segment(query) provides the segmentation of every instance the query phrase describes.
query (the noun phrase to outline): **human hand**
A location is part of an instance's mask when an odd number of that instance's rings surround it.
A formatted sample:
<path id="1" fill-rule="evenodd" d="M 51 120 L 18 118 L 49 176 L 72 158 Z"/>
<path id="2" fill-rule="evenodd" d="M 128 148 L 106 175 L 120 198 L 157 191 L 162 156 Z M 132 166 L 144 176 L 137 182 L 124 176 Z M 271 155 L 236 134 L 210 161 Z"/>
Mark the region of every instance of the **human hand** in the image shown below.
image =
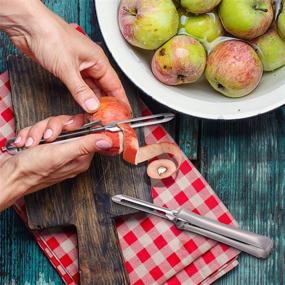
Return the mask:
<path id="1" fill-rule="evenodd" d="M 19 49 L 57 77 L 66 85 L 74 98 L 84 110 L 90 113 L 94 113 L 99 108 L 99 102 L 97 96 L 100 97 L 101 92 L 108 96 L 114 96 L 124 101 L 129 104 L 124 90 L 118 77 L 100 46 L 96 44 L 90 39 L 76 30 L 62 19 L 49 10 L 38 0 L 0 0 L 0 29 L 4 30 Z"/>
<path id="2" fill-rule="evenodd" d="M 85 136 L 74 141 L 61 144 L 47 144 L 36 146 L 39 140 L 40 128 L 43 132 L 45 126 L 54 129 L 54 134 L 48 140 L 53 140 L 61 130 L 73 130 L 81 124 L 82 120 L 82 116 L 69 117 L 71 116 L 61 116 L 40 122 L 31 128 L 27 128 L 20 132 L 21 138 L 21 144 L 25 145 L 29 137 L 36 132 L 37 136 L 33 138 L 33 144 L 26 150 L 14 156 L 7 155 L 1 156 L 0 165 L 0 211 L 12 205 L 18 199 L 23 196 L 58 183 L 69 178 L 74 177 L 88 169 L 95 152 L 104 151 L 112 147 L 112 143 L 108 137 L 103 134 L 96 134 Z M 52 128 L 56 125 L 56 129 Z"/>
<path id="3" fill-rule="evenodd" d="M 27 127 L 19 131 L 17 135 L 16 139 L 14 143 L 19 148 L 25 147 L 26 148 L 30 148 L 35 146 L 39 144 L 41 139 L 45 139 L 49 143 L 54 141 L 62 132 L 69 132 L 74 131 L 82 127 L 86 123 L 85 114 L 79 114 L 74 116 L 62 115 L 58 116 L 50 117 L 38 122 L 32 126 Z"/>

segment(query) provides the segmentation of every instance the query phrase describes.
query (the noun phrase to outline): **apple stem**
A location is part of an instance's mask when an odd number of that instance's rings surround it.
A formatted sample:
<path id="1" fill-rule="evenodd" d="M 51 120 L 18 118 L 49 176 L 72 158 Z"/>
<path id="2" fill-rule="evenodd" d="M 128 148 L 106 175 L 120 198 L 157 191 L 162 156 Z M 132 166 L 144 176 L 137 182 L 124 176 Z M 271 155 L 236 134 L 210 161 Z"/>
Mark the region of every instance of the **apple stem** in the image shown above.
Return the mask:
<path id="1" fill-rule="evenodd" d="M 137 9 L 136 8 L 130 9 L 129 9 L 125 7 L 123 9 L 131 15 L 133 16 L 137 16 Z"/>

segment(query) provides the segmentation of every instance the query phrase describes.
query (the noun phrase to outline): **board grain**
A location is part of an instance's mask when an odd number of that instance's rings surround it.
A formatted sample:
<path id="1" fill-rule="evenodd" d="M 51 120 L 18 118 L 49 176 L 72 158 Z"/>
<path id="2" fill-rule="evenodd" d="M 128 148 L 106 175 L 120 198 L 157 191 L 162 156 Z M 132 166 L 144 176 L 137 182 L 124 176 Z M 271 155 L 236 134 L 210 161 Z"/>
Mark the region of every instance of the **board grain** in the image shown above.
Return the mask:
<path id="1" fill-rule="evenodd" d="M 79 249 L 79 265 L 81 273 L 81 285 L 90 284 L 127 284 L 128 280 L 118 246 L 112 218 L 135 212 L 124 207 L 118 206 L 111 202 L 110 196 L 121 193 L 151 201 L 149 180 L 146 176 L 146 166 L 142 165 L 135 167 L 126 163 L 119 157 L 105 157 L 96 155 L 89 171 L 81 175 L 38 193 L 26 197 L 26 201 L 30 227 L 34 229 L 52 227 L 63 225 L 74 225 L 77 230 Z M 25 57 L 17 56 L 10 56 L 8 60 L 9 73 L 12 92 L 12 101 L 15 114 L 17 131 L 47 117 L 62 114 L 74 114 L 82 112 L 63 85 L 53 76 Z M 132 89 L 125 86 L 128 91 L 130 101 L 135 116 L 140 116 L 139 101 Z M 143 135 L 141 129 L 139 133 L 140 143 L 143 144 Z"/>

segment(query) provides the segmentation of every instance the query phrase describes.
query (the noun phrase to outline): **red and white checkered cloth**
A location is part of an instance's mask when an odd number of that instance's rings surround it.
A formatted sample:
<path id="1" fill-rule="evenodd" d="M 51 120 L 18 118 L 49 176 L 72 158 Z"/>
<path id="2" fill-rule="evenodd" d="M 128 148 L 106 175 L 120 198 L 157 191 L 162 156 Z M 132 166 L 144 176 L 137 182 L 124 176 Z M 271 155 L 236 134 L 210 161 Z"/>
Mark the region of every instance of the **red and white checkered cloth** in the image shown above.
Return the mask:
<path id="1" fill-rule="evenodd" d="M 132 217 L 121 219 L 117 222 L 117 230 L 126 268 L 132 285 L 157 285 L 164 284 L 171 285 L 210 284 L 231 270 L 238 265 L 237 258 L 239 252 L 226 246 L 200 236 L 179 230 L 171 223 L 156 217 L 150 216 L 133 215 Z M 152 186 L 152 193 L 155 204 L 175 209 L 182 207 L 196 213 L 229 224 L 237 225 L 231 215 L 204 179 L 187 158 L 184 155 L 184 159 L 175 178 L 170 177 Z M 58 272 L 66 284 L 79 284 L 78 261 L 78 254 L 76 234 L 70 229 L 60 228 L 55 231 L 48 229 L 40 231 L 32 231 L 37 242 Z M 0 147 L 4 145 L 7 139 L 15 135 L 14 117 L 11 105 L 10 89 L 7 72 L 0 76 Z M 161 126 L 145 127 L 145 140 L 147 144 L 173 140 Z M 15 209 L 27 225 L 27 217 L 23 199 L 15 205 Z M 145 107 L 141 114 L 146 115 L 150 113 Z"/>
<path id="2" fill-rule="evenodd" d="M 135 215 L 128 218 L 120 219 L 117 224 L 117 229 L 121 247 L 125 261 L 125 265 L 132 284 L 138 285 L 143 284 L 149 285 L 160 284 L 176 285 L 181 284 L 210 284 L 238 265 L 237 258 L 238 252 L 228 247 L 194 234 L 180 231 L 171 223 L 156 217 L 146 215 L 145 217 Z M 152 187 L 154 203 L 174 209 L 181 207 L 228 224 L 235 224 L 231 215 L 201 175 L 184 156 L 184 160 L 175 179 L 171 177 L 163 180 Z M 76 234 L 70 229 L 61 228 L 56 230 L 31 231 L 37 242 L 61 276 L 66 284 L 79 284 L 77 245 Z M 10 87 L 7 72 L 0 76 L 0 146 L 4 145 L 7 138 L 14 136 L 14 120 L 11 105 Z M 172 140 L 161 126 L 145 128 L 145 134 L 146 144 Z M 23 199 L 14 206 L 16 210 L 26 224 L 27 220 Z M 144 110 L 143 115 L 148 114 L 148 110 Z"/>

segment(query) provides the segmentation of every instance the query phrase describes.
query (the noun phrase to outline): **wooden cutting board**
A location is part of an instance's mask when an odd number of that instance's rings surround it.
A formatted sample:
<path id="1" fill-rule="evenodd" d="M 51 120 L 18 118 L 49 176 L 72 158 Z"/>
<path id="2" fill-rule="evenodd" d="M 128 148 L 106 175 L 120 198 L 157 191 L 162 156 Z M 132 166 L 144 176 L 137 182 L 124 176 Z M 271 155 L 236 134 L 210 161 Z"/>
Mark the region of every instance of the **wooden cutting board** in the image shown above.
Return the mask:
<path id="1" fill-rule="evenodd" d="M 127 164 L 119 157 L 112 158 L 96 155 L 89 171 L 75 178 L 40 192 L 31 195 L 25 198 L 28 214 L 29 226 L 34 229 L 71 225 L 76 227 L 78 237 L 80 278 L 81 285 L 101 284 L 119 285 L 128 284 L 128 278 L 124 268 L 121 253 L 119 249 L 113 218 L 119 216 L 134 213 L 126 208 L 117 206 L 111 202 L 110 197 L 115 194 L 123 193 L 132 196 L 151 201 L 150 188 L 150 183 L 146 175 L 146 166 L 142 165 L 137 167 Z M 15 114 L 17 131 L 51 115 L 72 114 L 82 112 L 67 90 L 57 79 L 27 58 L 15 56 L 9 56 L 8 61 L 9 73 L 12 92 L 12 101 Z M 125 87 L 131 103 L 135 116 L 139 116 L 139 102 L 135 88 L 129 82 Z M 142 130 L 139 130 L 140 143 L 144 145 Z"/>

